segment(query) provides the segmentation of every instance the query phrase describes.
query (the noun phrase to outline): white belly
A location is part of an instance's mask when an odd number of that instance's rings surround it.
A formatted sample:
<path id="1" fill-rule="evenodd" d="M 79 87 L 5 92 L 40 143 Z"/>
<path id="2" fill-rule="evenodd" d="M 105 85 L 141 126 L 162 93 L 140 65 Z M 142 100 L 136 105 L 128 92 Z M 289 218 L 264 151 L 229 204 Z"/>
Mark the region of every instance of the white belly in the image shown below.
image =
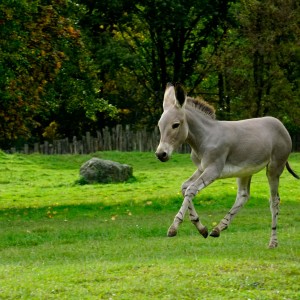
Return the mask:
<path id="1" fill-rule="evenodd" d="M 263 163 L 258 165 L 252 165 L 238 166 L 230 164 L 226 164 L 223 169 L 219 178 L 241 177 L 244 177 L 249 176 L 260 171 L 261 170 L 267 165 L 267 161 Z"/>

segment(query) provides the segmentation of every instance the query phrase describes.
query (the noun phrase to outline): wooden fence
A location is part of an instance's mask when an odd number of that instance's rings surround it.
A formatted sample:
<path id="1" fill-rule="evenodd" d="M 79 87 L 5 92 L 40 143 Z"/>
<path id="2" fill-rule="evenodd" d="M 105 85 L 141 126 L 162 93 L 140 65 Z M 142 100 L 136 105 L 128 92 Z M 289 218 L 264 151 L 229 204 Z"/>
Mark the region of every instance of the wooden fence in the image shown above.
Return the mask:
<path id="1" fill-rule="evenodd" d="M 86 154 L 93 153 L 97 151 L 118 151 L 129 152 L 133 151 L 144 152 L 154 152 L 158 145 L 160 136 L 158 128 L 156 128 L 150 132 L 145 129 L 137 131 L 132 130 L 128 125 L 124 127 L 117 125 L 116 127 L 112 128 L 105 127 L 102 131 L 97 131 L 96 136 L 92 136 L 89 131 L 83 136 L 79 138 L 74 136 L 71 140 L 67 138 L 56 140 L 52 142 L 45 141 L 42 143 L 34 143 L 33 145 L 25 144 L 23 149 L 18 149 L 12 148 L 10 152 L 19 152 L 27 154 L 35 153 L 48 154 Z M 189 145 L 184 145 L 177 151 L 181 153 L 186 153 L 190 151 Z"/>
<path id="2" fill-rule="evenodd" d="M 105 127 L 102 131 L 97 131 L 96 136 L 92 136 L 88 131 L 83 137 L 74 137 L 71 139 L 66 138 L 52 141 L 52 143 L 47 141 L 40 143 L 36 143 L 32 145 L 26 144 L 24 145 L 23 149 L 18 149 L 12 148 L 11 153 L 18 152 L 29 154 L 33 153 L 50 154 L 87 154 L 99 151 L 118 151 L 129 152 L 133 151 L 144 152 L 154 152 L 158 146 L 160 135 L 157 127 L 152 131 L 150 132 L 146 130 L 134 131 L 128 125 L 124 127 L 117 125 L 116 127 L 112 128 Z M 300 151 L 300 134 L 292 135 L 293 145 L 293 151 Z M 190 148 L 188 144 L 183 144 L 178 151 L 180 153 L 190 153 Z"/>
<path id="3" fill-rule="evenodd" d="M 300 133 L 296 134 L 294 134 L 290 137 L 292 137 L 293 148 L 292 151 L 295 152 L 300 152 Z"/>

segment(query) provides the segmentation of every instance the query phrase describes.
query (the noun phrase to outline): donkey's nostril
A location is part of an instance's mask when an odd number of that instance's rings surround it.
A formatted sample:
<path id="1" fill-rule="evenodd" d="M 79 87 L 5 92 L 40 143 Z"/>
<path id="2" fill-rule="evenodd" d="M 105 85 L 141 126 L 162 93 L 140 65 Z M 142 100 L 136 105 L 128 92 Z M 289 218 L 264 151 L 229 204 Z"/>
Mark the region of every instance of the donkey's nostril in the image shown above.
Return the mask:
<path id="1" fill-rule="evenodd" d="M 168 159 L 168 154 L 165 152 L 157 152 L 156 155 L 159 160 L 163 161 L 167 161 Z"/>

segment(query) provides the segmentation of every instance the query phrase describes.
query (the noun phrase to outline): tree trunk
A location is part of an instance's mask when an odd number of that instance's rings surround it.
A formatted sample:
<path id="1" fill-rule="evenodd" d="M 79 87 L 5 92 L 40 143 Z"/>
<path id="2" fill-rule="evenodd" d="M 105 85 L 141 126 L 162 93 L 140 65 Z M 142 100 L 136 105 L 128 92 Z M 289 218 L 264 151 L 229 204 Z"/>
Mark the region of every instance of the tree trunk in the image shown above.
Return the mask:
<path id="1" fill-rule="evenodd" d="M 256 108 L 254 112 L 254 117 L 258 117 L 261 116 L 261 110 L 263 105 L 262 101 L 263 97 L 264 79 L 264 56 L 260 54 L 257 49 L 254 54 L 253 63 L 253 70 L 254 86 L 255 90 L 254 93 L 256 100 Z"/>

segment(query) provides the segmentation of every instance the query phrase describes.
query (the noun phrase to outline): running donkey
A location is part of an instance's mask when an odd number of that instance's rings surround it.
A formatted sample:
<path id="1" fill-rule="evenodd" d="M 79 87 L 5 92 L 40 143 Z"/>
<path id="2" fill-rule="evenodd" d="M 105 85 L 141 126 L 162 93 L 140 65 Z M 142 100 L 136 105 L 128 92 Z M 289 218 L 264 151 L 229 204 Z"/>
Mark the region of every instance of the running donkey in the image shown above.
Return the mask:
<path id="1" fill-rule="evenodd" d="M 209 236 L 219 237 L 221 231 L 227 228 L 234 217 L 250 197 L 250 184 L 252 175 L 265 167 L 270 188 L 270 206 L 272 217 L 272 228 L 269 248 L 273 248 L 278 245 L 276 229 L 280 198 L 278 192 L 279 178 L 285 167 L 295 178 L 299 179 L 287 162 L 292 146 L 291 139 L 288 132 L 280 121 L 271 117 L 267 117 L 237 121 L 215 121 L 215 113 L 213 108 L 204 101 L 187 97 L 183 88 L 178 83 L 174 86 L 169 83 L 166 88 L 163 103 L 163 113 L 158 123 L 161 135 L 160 142 L 156 151 L 156 156 L 160 161 L 165 162 L 169 159 L 174 149 L 186 142 L 192 147 L 191 158 L 197 168 L 194 174 L 182 184 L 182 192 L 184 199 L 181 207 L 168 231 L 168 237 L 175 236 L 187 210 L 191 221 L 196 227 L 202 236 L 206 238 L 208 234 L 208 230 L 201 222 L 195 210 L 192 200 L 197 193 L 217 179 L 232 177 L 237 177 L 238 192 L 235 203 L 228 213 L 212 231 Z"/>

